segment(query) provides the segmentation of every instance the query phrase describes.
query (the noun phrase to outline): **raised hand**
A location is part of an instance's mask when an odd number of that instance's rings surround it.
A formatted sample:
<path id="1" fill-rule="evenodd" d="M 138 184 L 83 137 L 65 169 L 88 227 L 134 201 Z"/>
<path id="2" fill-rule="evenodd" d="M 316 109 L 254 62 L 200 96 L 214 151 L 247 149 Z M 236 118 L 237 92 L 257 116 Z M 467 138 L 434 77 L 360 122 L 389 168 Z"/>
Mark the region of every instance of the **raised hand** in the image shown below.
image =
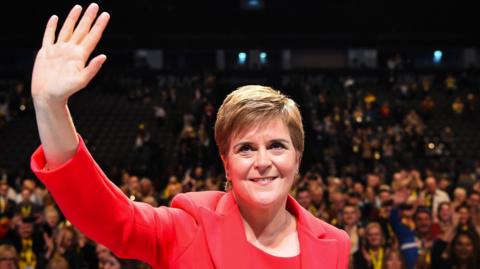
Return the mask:
<path id="1" fill-rule="evenodd" d="M 67 104 L 68 98 L 76 92 L 85 87 L 97 73 L 106 59 L 105 55 L 96 56 L 87 63 L 88 59 L 98 43 L 109 20 L 109 14 L 104 12 L 97 17 L 99 8 L 97 4 L 91 4 L 87 9 L 78 23 L 82 10 L 80 6 L 73 7 L 59 32 L 58 37 L 55 35 L 59 18 L 52 16 L 48 21 L 43 39 L 42 47 L 37 54 L 32 75 L 32 94 L 36 115 L 37 125 L 46 161 L 44 169 L 54 169 L 73 157 L 79 144 L 79 140 Z"/>
<path id="2" fill-rule="evenodd" d="M 43 39 L 42 47 L 38 53 L 35 62 L 32 75 L 32 96 L 34 100 L 54 104 L 65 104 L 70 96 L 86 86 L 98 72 L 102 65 L 106 59 L 106 55 L 99 55 L 90 60 L 87 66 L 86 63 L 99 41 L 110 17 L 108 13 L 104 12 L 97 18 L 99 8 L 97 4 L 92 3 L 87 9 L 76 27 L 75 26 L 79 18 L 82 11 L 81 6 L 77 5 L 73 7 L 63 25 L 56 40 L 55 35 L 58 22 L 58 17 L 54 15 L 49 20 L 46 27 Z"/>

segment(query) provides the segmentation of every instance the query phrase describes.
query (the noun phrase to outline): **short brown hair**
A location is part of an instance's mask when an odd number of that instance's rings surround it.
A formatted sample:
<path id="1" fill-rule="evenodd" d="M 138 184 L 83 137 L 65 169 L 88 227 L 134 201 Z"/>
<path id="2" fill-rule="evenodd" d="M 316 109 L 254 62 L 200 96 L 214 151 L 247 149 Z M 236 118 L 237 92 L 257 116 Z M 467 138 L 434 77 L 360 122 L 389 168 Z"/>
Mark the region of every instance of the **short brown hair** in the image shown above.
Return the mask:
<path id="1" fill-rule="evenodd" d="M 227 155 L 230 141 L 233 136 L 237 135 L 253 124 L 260 124 L 272 119 L 279 117 L 289 129 L 290 136 L 294 147 L 301 156 L 304 149 L 304 133 L 302 119 L 300 112 L 297 105 L 294 101 L 278 91 L 268 87 L 257 85 L 248 85 L 239 88 L 232 92 L 226 97 L 218 111 L 215 126 L 215 139 L 221 155 Z"/>

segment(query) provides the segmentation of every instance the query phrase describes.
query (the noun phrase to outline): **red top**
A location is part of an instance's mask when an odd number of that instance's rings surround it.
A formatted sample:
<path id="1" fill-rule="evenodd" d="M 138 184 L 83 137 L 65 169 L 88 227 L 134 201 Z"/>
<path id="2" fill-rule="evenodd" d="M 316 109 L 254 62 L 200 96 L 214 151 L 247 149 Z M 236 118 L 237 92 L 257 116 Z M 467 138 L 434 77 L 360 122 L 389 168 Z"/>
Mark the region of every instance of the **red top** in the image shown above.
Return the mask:
<path id="1" fill-rule="evenodd" d="M 263 251 L 259 249 L 253 245 L 249 243 L 250 249 L 251 249 L 252 257 L 254 257 L 255 263 L 255 268 L 264 268 L 287 269 L 300 269 L 301 267 L 300 258 L 300 254 L 293 257 L 282 257 L 274 256 Z"/>

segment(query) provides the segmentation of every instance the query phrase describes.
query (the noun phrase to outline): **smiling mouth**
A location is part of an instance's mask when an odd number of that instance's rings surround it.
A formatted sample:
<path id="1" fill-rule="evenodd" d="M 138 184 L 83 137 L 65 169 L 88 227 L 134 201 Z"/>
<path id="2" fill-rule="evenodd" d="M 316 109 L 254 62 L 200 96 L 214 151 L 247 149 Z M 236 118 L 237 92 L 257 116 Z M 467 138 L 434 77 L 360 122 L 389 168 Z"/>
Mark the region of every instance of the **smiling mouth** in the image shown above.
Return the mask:
<path id="1" fill-rule="evenodd" d="M 276 177 L 264 177 L 260 178 L 254 178 L 249 180 L 253 182 L 254 182 L 260 185 L 267 185 L 276 179 L 278 178 Z"/>

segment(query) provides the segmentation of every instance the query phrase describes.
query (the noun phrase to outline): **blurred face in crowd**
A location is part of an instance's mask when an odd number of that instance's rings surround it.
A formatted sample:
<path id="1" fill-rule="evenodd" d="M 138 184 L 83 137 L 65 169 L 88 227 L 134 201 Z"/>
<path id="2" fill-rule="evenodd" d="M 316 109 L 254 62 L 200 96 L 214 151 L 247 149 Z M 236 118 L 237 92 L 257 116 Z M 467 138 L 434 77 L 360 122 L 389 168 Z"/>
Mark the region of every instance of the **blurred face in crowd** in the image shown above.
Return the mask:
<path id="1" fill-rule="evenodd" d="M 131 176 L 129 182 L 129 187 L 131 191 L 136 192 L 140 192 L 140 188 L 139 179 L 137 176 Z"/>
<path id="2" fill-rule="evenodd" d="M 372 225 L 372 226 L 367 227 L 366 233 L 366 237 L 368 244 L 371 248 L 377 248 L 381 246 L 383 242 L 383 235 L 382 231 L 380 227 L 376 225 Z"/>
<path id="3" fill-rule="evenodd" d="M 110 250 L 105 246 L 100 244 L 97 244 L 96 247 L 96 254 L 98 259 L 100 260 L 105 256 L 110 254 Z"/>
<path id="4" fill-rule="evenodd" d="M 3 183 L 1 184 L 0 185 L 0 196 L 6 197 L 8 193 L 9 186 L 7 184 Z"/>
<path id="5" fill-rule="evenodd" d="M 460 209 L 459 207 L 457 214 L 458 212 L 459 220 L 459 224 L 464 225 L 468 224 L 468 222 L 470 218 L 470 213 L 467 207 L 461 207 Z"/>
<path id="6" fill-rule="evenodd" d="M 353 187 L 353 191 L 357 192 L 358 193 L 363 194 L 364 192 L 364 186 L 359 182 L 355 182 L 357 183 L 354 183 Z"/>
<path id="7" fill-rule="evenodd" d="M 439 182 L 439 186 L 438 187 L 442 190 L 446 191 L 450 184 L 450 182 L 448 178 L 444 177 L 442 178 L 441 178 Z"/>
<path id="8" fill-rule="evenodd" d="M 50 227 L 56 227 L 59 221 L 59 216 L 58 212 L 57 212 L 53 210 L 47 210 L 45 214 L 45 219 L 47 223 Z"/>
<path id="9" fill-rule="evenodd" d="M 16 269 L 17 267 L 17 255 L 14 249 L 7 249 L 4 247 L 1 252 L 0 255 L 0 269 Z"/>
<path id="10" fill-rule="evenodd" d="M 383 203 L 391 199 L 391 197 L 390 192 L 389 192 L 385 190 L 386 191 L 381 191 L 378 195 L 378 196 L 380 203 Z"/>
<path id="11" fill-rule="evenodd" d="M 342 193 L 336 192 L 332 194 L 331 193 L 330 199 L 332 208 L 335 212 L 339 212 L 340 211 L 344 208 L 345 204 L 345 201 Z"/>
<path id="12" fill-rule="evenodd" d="M 412 218 L 415 212 L 415 210 L 413 204 L 409 203 L 407 203 L 407 206 L 401 210 L 402 217 L 405 217 Z"/>
<path id="13" fill-rule="evenodd" d="M 119 260 L 109 253 L 100 258 L 100 267 L 104 269 L 120 269 L 121 267 Z"/>
<path id="14" fill-rule="evenodd" d="M 311 195 L 313 203 L 318 206 L 322 204 L 323 202 L 323 192 L 324 192 L 323 188 L 319 187 L 315 188 L 316 189 L 311 190 Z"/>
<path id="15" fill-rule="evenodd" d="M 383 204 L 382 205 L 380 209 L 380 217 L 385 218 L 383 219 L 388 219 L 390 215 L 393 205 L 393 201 L 389 201 L 391 202 L 386 202 Z"/>
<path id="16" fill-rule="evenodd" d="M 434 177 L 428 177 L 425 182 L 425 187 L 428 193 L 434 194 L 436 190 L 437 186 L 436 181 Z"/>
<path id="17" fill-rule="evenodd" d="M 301 206 L 307 209 L 311 204 L 312 201 L 310 193 L 308 190 L 303 190 L 299 192 L 297 196 L 297 200 Z"/>
<path id="18" fill-rule="evenodd" d="M 142 178 L 140 181 L 140 186 L 141 192 L 143 196 L 147 196 L 153 189 L 152 181 L 150 179 L 146 178 Z"/>
<path id="19" fill-rule="evenodd" d="M 352 206 L 347 206 L 343 208 L 342 215 L 343 223 L 350 226 L 354 225 L 358 222 L 359 218 L 358 213 L 356 208 Z"/>
<path id="20" fill-rule="evenodd" d="M 354 206 L 359 205 L 360 201 L 359 195 L 355 193 L 356 194 L 349 195 L 348 198 L 348 204 L 354 205 L 356 205 Z"/>
<path id="21" fill-rule="evenodd" d="M 56 241 L 57 239 L 57 241 L 60 245 L 62 247 L 65 249 L 70 249 L 74 243 L 74 237 L 75 235 L 73 231 L 69 229 L 65 229 L 64 227 L 57 235 Z"/>
<path id="22" fill-rule="evenodd" d="M 448 203 L 444 203 L 440 205 L 438 209 L 438 216 L 441 221 L 446 222 L 451 220 L 452 214 L 451 209 L 451 205 Z"/>
<path id="23" fill-rule="evenodd" d="M 455 189 L 454 194 L 454 201 L 458 203 L 461 203 L 465 201 L 467 197 L 467 194 L 465 189 L 459 187 Z"/>
<path id="24" fill-rule="evenodd" d="M 27 222 L 23 222 L 23 221 L 19 223 L 18 228 L 18 233 L 21 238 L 30 238 L 32 235 L 34 226 L 33 223 Z"/>
<path id="25" fill-rule="evenodd" d="M 375 199 L 375 190 L 371 187 L 367 187 L 366 190 L 366 197 L 369 201 L 373 202 Z"/>
<path id="26" fill-rule="evenodd" d="M 32 194 L 32 191 L 31 190 L 27 188 L 23 188 L 21 192 L 22 201 L 27 202 L 28 200 L 29 202 Z"/>
<path id="27" fill-rule="evenodd" d="M 420 212 L 419 214 L 418 212 L 415 218 L 415 224 L 417 233 L 421 235 L 426 235 L 430 233 L 431 231 L 432 220 L 430 215 L 426 212 Z"/>
<path id="28" fill-rule="evenodd" d="M 402 269 L 403 267 L 403 261 L 401 257 L 399 252 L 398 252 L 392 251 L 394 252 L 390 252 L 386 258 L 386 269 Z"/>
<path id="29" fill-rule="evenodd" d="M 380 183 L 380 177 L 378 175 L 370 174 L 368 175 L 367 176 L 367 185 L 370 187 L 375 187 L 379 185 Z"/>
<path id="30" fill-rule="evenodd" d="M 461 236 L 460 234 L 458 238 L 455 242 L 453 247 L 456 254 L 460 260 L 466 260 L 472 257 L 474 249 L 473 242 L 467 235 L 463 234 Z"/>
<path id="31" fill-rule="evenodd" d="M 480 208 L 480 194 L 478 193 L 475 192 L 471 193 L 468 199 L 468 204 L 471 209 L 475 208 L 478 209 Z"/>
<path id="32" fill-rule="evenodd" d="M 228 179 L 232 182 L 234 194 L 240 206 L 244 205 L 253 208 L 266 208 L 285 203 L 299 166 L 300 155 L 294 147 L 288 128 L 280 118 L 275 118 L 260 124 L 256 124 L 247 128 L 243 131 L 232 137 L 227 156 L 222 156 L 228 176 Z"/>

